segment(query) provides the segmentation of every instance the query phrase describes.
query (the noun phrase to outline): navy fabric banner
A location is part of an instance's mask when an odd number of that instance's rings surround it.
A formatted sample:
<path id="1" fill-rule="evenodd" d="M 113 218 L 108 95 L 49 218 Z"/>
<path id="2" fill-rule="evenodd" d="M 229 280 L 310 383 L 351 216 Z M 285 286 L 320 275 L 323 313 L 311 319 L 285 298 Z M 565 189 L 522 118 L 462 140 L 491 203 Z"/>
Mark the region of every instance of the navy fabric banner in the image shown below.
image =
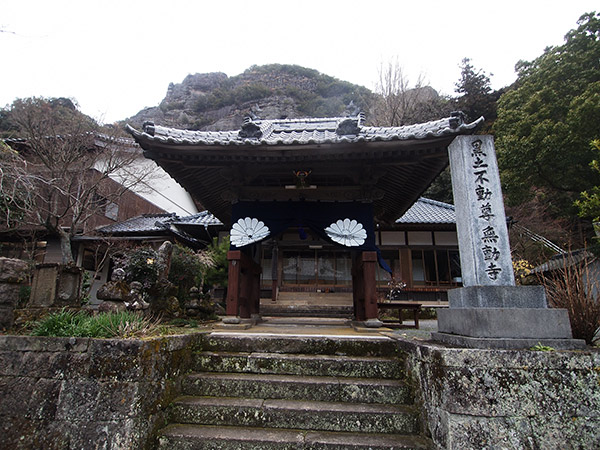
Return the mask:
<path id="1" fill-rule="evenodd" d="M 359 202 L 263 202 L 239 202 L 232 205 L 232 219 L 231 242 L 232 248 L 240 248 L 270 237 L 274 237 L 290 227 L 298 227 L 301 235 L 304 228 L 309 228 L 321 238 L 325 240 L 352 250 L 375 251 L 380 254 L 375 244 L 375 237 L 372 204 Z M 391 271 L 380 256 L 379 260 L 383 269 L 391 273 Z"/>

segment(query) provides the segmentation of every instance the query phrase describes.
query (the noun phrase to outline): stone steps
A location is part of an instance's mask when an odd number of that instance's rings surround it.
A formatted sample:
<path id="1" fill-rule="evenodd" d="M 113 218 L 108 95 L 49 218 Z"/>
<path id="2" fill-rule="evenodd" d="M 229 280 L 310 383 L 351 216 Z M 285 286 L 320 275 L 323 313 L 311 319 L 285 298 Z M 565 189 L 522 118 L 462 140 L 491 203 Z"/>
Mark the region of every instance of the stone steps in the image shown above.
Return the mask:
<path id="1" fill-rule="evenodd" d="M 347 449 L 379 450 L 388 449 L 407 449 L 424 450 L 432 447 L 427 439 L 415 435 L 379 434 L 373 433 L 366 435 L 332 432 L 275 429 L 247 427 L 223 427 L 188 425 L 170 425 L 164 430 L 160 440 L 160 447 L 164 449 L 183 450 L 194 449 L 198 450 L 211 449 L 241 449 L 256 450 L 279 449 L 334 449 L 338 450 Z"/>
<path id="2" fill-rule="evenodd" d="M 302 354 L 337 355 L 350 356 L 401 356 L 395 341 L 380 335 L 373 336 L 339 335 L 310 335 L 306 334 L 300 335 L 290 335 L 278 333 L 238 333 L 225 331 L 212 333 L 204 338 L 202 344 L 202 349 L 206 351 L 221 352 L 244 352 L 249 353 L 254 352 L 269 353 Z"/>
<path id="3" fill-rule="evenodd" d="M 211 352 L 202 352 L 195 355 L 194 366 L 196 371 L 249 373 L 264 374 L 278 374 L 364 378 L 404 379 L 404 364 L 403 360 L 380 357 L 371 357 L 300 354 L 259 353 Z"/>
<path id="4" fill-rule="evenodd" d="M 352 404 L 340 402 L 322 402 L 301 400 L 216 397 L 204 397 L 184 396 L 177 399 L 172 405 L 171 420 L 178 423 L 224 426 L 265 427 L 273 428 L 366 433 L 392 433 L 409 434 L 418 432 L 417 414 L 414 407 L 405 405 L 371 404 Z"/>
<path id="5" fill-rule="evenodd" d="M 260 310 L 262 316 L 287 317 L 316 317 L 339 318 L 352 319 L 354 312 L 353 302 L 351 293 L 298 292 L 290 292 L 280 291 L 276 302 L 264 299 L 261 301 Z"/>
<path id="6" fill-rule="evenodd" d="M 413 391 L 405 379 L 404 360 L 391 339 L 380 337 L 299 336 L 213 333 L 204 339 L 203 348 L 194 355 L 194 372 L 187 375 L 181 382 L 182 395 L 169 406 L 169 425 L 159 433 L 159 449 L 185 450 L 210 448 L 237 449 L 431 449 L 431 441 L 419 435 L 421 427 L 419 410 L 413 403 Z"/>
<path id="7" fill-rule="evenodd" d="M 351 378 L 340 377 L 283 375 L 243 373 L 197 373 L 187 376 L 182 383 L 183 391 L 189 395 L 200 396 L 239 397 L 266 399 L 282 399 L 297 400 L 308 399 L 326 402 L 411 404 L 413 399 L 411 388 L 402 380 Z"/>
<path id="8" fill-rule="evenodd" d="M 261 305 L 260 311 L 263 316 L 286 317 L 317 317 L 340 318 L 352 319 L 354 310 L 353 306 L 321 305 L 303 305 L 295 304 L 285 305 L 272 304 L 268 305 Z"/>

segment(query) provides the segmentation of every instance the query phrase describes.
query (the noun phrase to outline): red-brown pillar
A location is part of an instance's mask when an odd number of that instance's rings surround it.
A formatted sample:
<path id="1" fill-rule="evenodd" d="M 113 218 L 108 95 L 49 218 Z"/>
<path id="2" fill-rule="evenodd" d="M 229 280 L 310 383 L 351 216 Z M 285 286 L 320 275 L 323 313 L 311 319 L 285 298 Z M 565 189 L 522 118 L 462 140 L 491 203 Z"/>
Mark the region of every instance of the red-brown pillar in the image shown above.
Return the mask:
<path id="1" fill-rule="evenodd" d="M 376 252 L 362 252 L 358 257 L 354 258 L 352 271 L 353 279 L 353 297 L 355 316 L 355 320 L 364 322 L 364 325 L 368 327 L 380 327 L 382 324 L 378 317 L 377 295 L 376 288 L 376 265 L 378 260 Z"/>
<path id="2" fill-rule="evenodd" d="M 362 321 L 366 320 L 365 311 L 363 280 L 362 263 L 361 258 L 357 256 L 358 257 L 353 257 L 352 270 L 352 286 L 353 294 L 354 316 L 356 321 Z"/>
<path id="3" fill-rule="evenodd" d="M 227 258 L 229 262 L 228 273 L 228 286 L 226 304 L 226 312 L 227 316 L 238 316 L 240 304 L 240 285 L 242 276 L 241 271 L 241 251 L 228 251 Z"/>
<path id="4" fill-rule="evenodd" d="M 378 319 L 377 293 L 376 288 L 376 267 L 378 260 L 376 252 L 368 251 L 370 252 L 363 252 L 361 256 L 362 262 L 362 272 L 364 295 L 364 304 L 365 318 L 366 320 L 373 319 Z"/>

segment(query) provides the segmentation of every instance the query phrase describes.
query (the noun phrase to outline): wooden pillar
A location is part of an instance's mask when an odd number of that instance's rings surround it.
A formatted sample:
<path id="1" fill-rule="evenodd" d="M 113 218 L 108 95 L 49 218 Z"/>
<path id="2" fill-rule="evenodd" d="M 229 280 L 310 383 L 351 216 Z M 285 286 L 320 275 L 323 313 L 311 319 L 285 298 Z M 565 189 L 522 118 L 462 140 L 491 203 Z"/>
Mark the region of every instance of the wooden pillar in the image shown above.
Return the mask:
<path id="1" fill-rule="evenodd" d="M 363 252 L 357 257 L 353 258 L 353 266 L 352 270 L 353 284 L 353 298 L 355 317 L 356 321 L 363 321 L 367 327 L 380 327 L 382 324 L 378 317 L 377 295 L 376 288 L 376 265 L 378 261 L 376 252 Z"/>
<path id="2" fill-rule="evenodd" d="M 259 313 L 260 291 L 260 281 L 261 267 L 241 251 L 229 251 L 227 256 L 229 261 L 228 280 L 228 287 L 226 307 L 226 312 L 228 317 L 238 317 L 244 319 L 250 319 L 252 315 Z"/>
<path id="3" fill-rule="evenodd" d="M 241 251 L 228 251 L 227 258 L 229 262 L 228 273 L 228 284 L 226 304 L 226 312 L 227 316 L 238 316 L 239 312 L 239 305 L 240 301 L 239 297 L 240 293 L 241 271 Z"/>
<path id="4" fill-rule="evenodd" d="M 371 251 L 362 253 L 362 272 L 364 295 L 365 320 L 374 319 L 378 319 L 377 293 L 376 290 L 376 266 L 378 262 L 377 253 Z"/>
<path id="5" fill-rule="evenodd" d="M 353 256 L 352 263 L 352 285 L 353 295 L 354 317 L 356 321 L 362 321 L 366 320 L 364 304 L 364 295 L 363 280 L 361 268 L 361 262 L 359 258 Z"/>

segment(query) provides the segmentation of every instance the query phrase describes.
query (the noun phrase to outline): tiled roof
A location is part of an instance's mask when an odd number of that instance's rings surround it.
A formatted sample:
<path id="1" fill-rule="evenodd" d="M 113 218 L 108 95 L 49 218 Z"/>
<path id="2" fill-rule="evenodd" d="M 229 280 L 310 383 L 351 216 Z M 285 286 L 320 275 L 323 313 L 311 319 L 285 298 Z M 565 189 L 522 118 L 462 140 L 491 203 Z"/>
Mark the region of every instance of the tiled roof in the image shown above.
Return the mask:
<path id="1" fill-rule="evenodd" d="M 146 214 L 134 217 L 130 219 L 120 222 L 99 228 L 97 231 L 106 234 L 137 233 L 144 232 L 146 233 L 164 230 L 166 225 L 178 217 L 173 213 L 171 214 Z"/>
<path id="2" fill-rule="evenodd" d="M 571 267 L 578 264 L 598 264 L 598 259 L 593 254 L 584 249 L 580 249 L 555 255 L 547 262 L 531 270 L 532 273 L 540 273 L 551 272 L 557 270 L 563 270 L 568 267 Z"/>
<path id="3" fill-rule="evenodd" d="M 168 230 L 177 225 L 219 226 L 224 224 L 208 211 L 203 211 L 196 214 L 180 218 L 175 213 L 165 214 L 145 214 L 117 223 L 99 228 L 97 231 L 101 233 L 108 234 L 141 233 L 150 233 Z"/>
<path id="4" fill-rule="evenodd" d="M 224 224 L 212 214 L 208 211 L 203 211 L 196 214 L 184 217 L 178 218 L 172 222 L 175 224 L 182 225 L 190 225 L 213 226 L 218 226 Z"/>
<path id="5" fill-rule="evenodd" d="M 469 124 L 464 123 L 462 114 L 457 113 L 450 117 L 421 124 L 398 127 L 374 127 L 361 125 L 364 119 L 362 115 L 354 117 L 319 118 L 265 120 L 246 120 L 241 130 L 225 131 L 194 131 L 169 128 L 146 123 L 142 133 L 128 125 L 127 128 L 136 140 L 175 145 L 202 145 L 239 146 L 323 144 L 351 143 L 385 141 L 417 140 L 462 134 L 474 129 L 482 122 L 483 118 Z"/>
<path id="6" fill-rule="evenodd" d="M 420 197 L 409 209 L 403 216 L 396 220 L 396 223 L 407 224 L 421 224 L 426 223 L 447 224 L 456 223 L 455 207 L 449 204 Z"/>
<path id="7" fill-rule="evenodd" d="M 98 231 L 105 234 L 149 233 L 161 231 L 174 230 L 177 225 L 214 226 L 220 226 L 224 224 L 207 210 L 196 214 L 180 218 L 173 214 L 147 214 L 135 217 L 122 222 L 100 228 Z M 453 205 L 424 198 L 420 198 L 396 223 L 409 224 L 436 224 L 455 223 L 455 211 Z"/>

